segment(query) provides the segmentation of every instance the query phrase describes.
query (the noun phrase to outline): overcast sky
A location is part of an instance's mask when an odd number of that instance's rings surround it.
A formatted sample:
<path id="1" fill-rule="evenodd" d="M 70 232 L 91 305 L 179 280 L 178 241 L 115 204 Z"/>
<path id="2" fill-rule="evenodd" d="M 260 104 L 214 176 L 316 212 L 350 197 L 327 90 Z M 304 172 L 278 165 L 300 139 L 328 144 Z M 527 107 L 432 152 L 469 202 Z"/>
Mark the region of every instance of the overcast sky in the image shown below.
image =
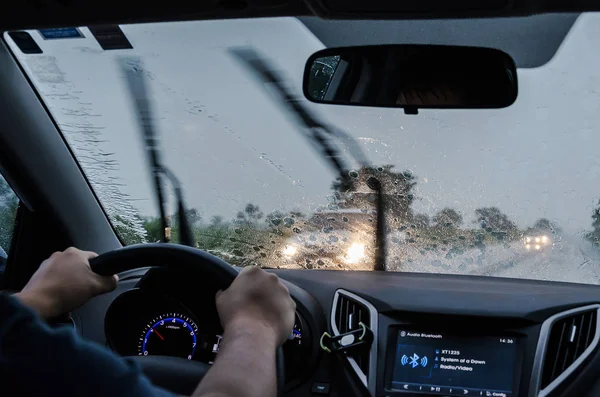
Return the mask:
<path id="1" fill-rule="evenodd" d="M 327 203 L 330 184 L 335 175 L 300 134 L 270 94 L 226 52 L 230 46 L 251 45 L 276 63 L 300 93 L 305 60 L 324 45 L 299 21 L 292 18 L 214 21 L 122 26 L 134 50 L 102 51 L 87 28 L 81 28 L 85 39 L 43 40 L 37 32 L 31 33 L 45 53 L 41 55 L 24 55 L 16 51 L 94 184 L 101 199 L 112 211 L 130 211 L 118 193 L 129 195 L 128 202 L 143 215 L 158 214 L 137 126 L 115 56 L 140 54 L 149 77 L 165 153 L 165 162 L 183 182 L 189 207 L 198 208 L 205 216 L 218 215 L 230 218 L 249 201 L 259 205 L 265 212 L 298 208 L 307 212 Z M 511 108 L 499 110 L 470 110 L 422 111 L 416 116 L 405 115 L 402 110 L 315 105 L 306 103 L 320 115 L 357 138 L 373 165 L 394 164 L 398 170 L 410 169 L 418 178 L 416 210 L 432 214 L 447 206 L 461 211 L 468 222 L 477 207 L 497 206 L 522 228 L 545 216 L 575 234 L 591 226 L 591 213 L 600 196 L 600 52 L 596 49 L 600 33 L 600 14 L 580 16 L 553 60 L 541 68 L 519 70 L 519 97 Z M 97 158 L 113 161 L 108 168 L 98 165 Z"/>

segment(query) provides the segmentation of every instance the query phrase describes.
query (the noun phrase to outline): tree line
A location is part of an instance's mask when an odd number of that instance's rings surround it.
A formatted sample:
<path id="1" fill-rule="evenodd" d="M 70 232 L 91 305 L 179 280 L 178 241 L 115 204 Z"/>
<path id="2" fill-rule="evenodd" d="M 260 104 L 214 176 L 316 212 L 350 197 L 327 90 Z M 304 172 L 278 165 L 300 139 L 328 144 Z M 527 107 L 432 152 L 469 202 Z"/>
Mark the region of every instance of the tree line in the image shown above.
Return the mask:
<path id="1" fill-rule="evenodd" d="M 378 192 L 369 187 L 373 177 L 377 179 L 383 196 L 386 214 L 387 232 L 409 228 L 436 231 L 447 234 L 457 230 L 478 230 L 504 240 L 516 239 L 534 230 L 557 234 L 561 232 L 560 228 L 553 222 L 543 217 L 525 229 L 521 229 L 504 213 L 498 208 L 493 206 L 475 209 L 475 225 L 465 225 L 462 213 L 452 208 L 444 208 L 432 216 L 414 211 L 412 207 L 417 198 L 414 192 L 417 181 L 416 176 L 409 171 L 396 171 L 391 164 L 379 167 L 368 167 L 355 171 L 350 171 L 347 176 L 337 178 L 331 185 L 331 197 L 323 209 L 331 211 L 343 211 L 347 209 L 359 209 L 367 213 L 374 213 Z M 308 223 L 315 214 L 306 214 L 296 210 L 285 212 L 277 210 L 265 213 L 257 204 L 247 203 L 231 220 L 217 215 L 205 220 L 197 209 L 189 209 L 187 215 L 193 230 L 194 236 L 200 248 L 213 249 L 223 245 L 223 241 L 237 242 L 283 235 L 286 230 L 297 231 L 299 222 Z M 112 220 L 116 232 L 125 244 L 159 241 L 161 236 L 160 221 L 157 217 L 122 217 L 118 215 Z M 0 178 L 0 245 L 6 252 L 10 247 L 18 204 L 18 199 L 6 181 Z M 591 223 L 592 229 L 584 233 L 585 238 L 600 248 L 600 199 L 591 215 Z M 178 227 L 175 216 L 171 216 L 171 239 L 178 242 Z M 145 234 L 139 232 L 139 223 L 142 223 Z"/>
<path id="2" fill-rule="evenodd" d="M 409 171 L 396 171 L 391 164 L 379 167 L 372 167 L 350 172 L 345 176 L 336 178 L 331 184 L 331 196 L 325 206 L 316 210 L 339 211 L 359 209 L 366 213 L 375 213 L 378 192 L 368 186 L 375 177 L 384 199 L 384 210 L 386 214 L 387 232 L 410 228 L 436 230 L 447 234 L 458 229 L 469 230 L 479 230 L 501 240 L 512 240 L 520 238 L 524 233 L 534 230 L 556 233 L 560 229 L 546 218 L 540 219 L 531 226 L 523 230 L 496 206 L 476 208 L 474 225 L 465 225 L 463 214 L 452 208 L 444 208 L 432 216 L 422 213 L 415 213 L 412 207 L 417 198 L 414 192 L 417 181 L 416 176 Z M 266 213 L 257 204 L 248 203 L 231 219 L 227 219 L 222 216 L 213 216 L 207 220 L 203 219 L 195 208 L 188 210 L 188 219 L 201 249 L 211 249 L 220 245 L 220 240 L 234 238 L 250 231 L 263 230 L 281 234 L 281 230 L 287 228 L 292 230 L 299 220 L 307 224 L 315 214 L 306 214 L 296 210 L 285 212 L 278 210 Z M 140 219 L 146 231 L 145 239 L 129 231 L 125 220 L 119 218 L 119 223 L 125 226 L 117 227 L 117 232 L 126 243 L 153 242 L 160 240 L 160 219 L 152 218 Z M 176 216 L 171 216 L 171 231 L 173 242 L 178 240 Z M 594 224 L 600 232 L 600 211 L 594 215 Z"/>

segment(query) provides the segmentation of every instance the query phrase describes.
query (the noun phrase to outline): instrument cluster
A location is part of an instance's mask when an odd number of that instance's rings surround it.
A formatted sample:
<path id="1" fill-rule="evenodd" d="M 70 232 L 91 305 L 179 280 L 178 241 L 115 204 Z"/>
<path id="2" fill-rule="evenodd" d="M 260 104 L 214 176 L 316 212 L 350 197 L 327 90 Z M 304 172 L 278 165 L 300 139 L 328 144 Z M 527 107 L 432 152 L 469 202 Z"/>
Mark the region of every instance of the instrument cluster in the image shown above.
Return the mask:
<path id="1" fill-rule="evenodd" d="M 108 309 L 105 320 L 105 330 L 108 346 L 121 356 L 147 356 L 155 355 L 170 356 L 212 364 L 216 357 L 221 346 L 223 331 L 218 317 L 214 308 L 203 310 L 197 306 L 194 313 L 185 304 L 170 296 L 138 288 L 126 292 L 117 297 Z M 303 362 L 309 358 L 311 353 L 311 345 L 310 334 L 301 315 L 297 313 L 294 328 L 283 347 L 285 359 L 286 380 L 290 380 L 302 371 Z"/>

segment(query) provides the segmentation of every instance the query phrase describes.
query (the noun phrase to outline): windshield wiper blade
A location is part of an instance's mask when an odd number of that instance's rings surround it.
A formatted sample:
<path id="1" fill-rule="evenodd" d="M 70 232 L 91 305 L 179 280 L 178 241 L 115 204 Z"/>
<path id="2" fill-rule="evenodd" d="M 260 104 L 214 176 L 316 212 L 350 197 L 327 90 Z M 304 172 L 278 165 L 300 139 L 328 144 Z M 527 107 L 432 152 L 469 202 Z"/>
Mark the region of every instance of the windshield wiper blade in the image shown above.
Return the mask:
<path id="1" fill-rule="evenodd" d="M 346 144 L 353 158 L 363 167 L 368 167 L 369 164 L 366 157 L 359 146 L 353 138 L 340 129 L 322 122 L 302 103 L 303 99 L 293 93 L 292 89 L 287 87 L 284 80 L 275 69 L 269 65 L 267 60 L 262 57 L 258 52 L 251 48 L 230 48 L 230 53 L 236 58 L 249 70 L 265 84 L 271 83 L 281 97 L 286 108 L 300 123 L 306 130 L 302 131 L 322 152 L 325 157 L 342 177 L 346 179 L 348 169 L 343 158 L 340 154 L 340 150 L 330 143 L 327 135 L 337 138 Z"/>
<path id="2" fill-rule="evenodd" d="M 161 157 L 160 145 L 154 122 L 152 109 L 141 59 L 137 57 L 120 57 L 118 61 L 127 82 L 127 86 L 136 111 L 136 115 L 142 134 L 145 150 L 148 156 L 153 176 L 161 223 L 161 238 L 162 242 L 168 242 L 166 231 L 169 226 L 167 219 L 165 197 L 162 186 L 162 177 L 168 178 L 173 187 L 177 203 L 179 231 L 179 239 L 182 244 L 194 247 L 193 235 L 187 218 L 187 214 L 180 182 L 173 173 L 162 164 Z"/>
<path id="3" fill-rule="evenodd" d="M 302 131 L 330 163 L 337 172 L 343 184 L 350 185 L 349 171 L 339 149 L 329 141 L 327 134 L 343 141 L 347 146 L 349 151 L 362 168 L 369 168 L 369 162 L 356 141 L 350 136 L 340 129 L 322 122 L 302 103 L 303 99 L 293 93 L 291 88 L 287 87 L 284 80 L 274 68 L 270 66 L 267 60 L 254 49 L 245 47 L 246 48 L 230 48 L 229 51 L 248 69 L 265 84 L 271 84 L 280 95 L 286 108 L 304 127 Z M 376 228 L 376 237 L 377 247 L 375 257 L 375 270 L 386 270 L 386 244 L 385 203 L 381 183 L 376 177 L 370 177 L 367 182 L 368 186 L 377 193 L 376 206 L 377 215 Z M 311 134 L 305 133 L 309 130 Z"/>

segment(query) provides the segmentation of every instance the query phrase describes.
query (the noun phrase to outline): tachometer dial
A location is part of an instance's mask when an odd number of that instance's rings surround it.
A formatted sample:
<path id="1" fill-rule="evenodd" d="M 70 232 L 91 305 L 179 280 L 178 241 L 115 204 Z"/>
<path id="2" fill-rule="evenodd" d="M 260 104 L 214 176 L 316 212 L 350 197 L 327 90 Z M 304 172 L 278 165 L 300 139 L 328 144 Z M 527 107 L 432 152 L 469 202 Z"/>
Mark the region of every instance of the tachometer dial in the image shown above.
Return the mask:
<path id="1" fill-rule="evenodd" d="M 296 313 L 295 323 L 292 331 L 287 340 L 283 345 L 283 349 L 285 358 L 285 368 L 286 380 L 289 381 L 301 378 L 305 372 L 305 369 L 310 359 L 312 345 L 311 342 L 310 330 L 305 325 L 303 317 Z"/>
<path id="2" fill-rule="evenodd" d="M 191 360 L 196 350 L 198 327 L 194 321 L 187 316 L 174 312 L 160 315 L 154 318 L 145 326 L 143 331 L 140 336 L 138 346 L 138 355 L 154 355 L 173 356 L 185 358 Z"/>

